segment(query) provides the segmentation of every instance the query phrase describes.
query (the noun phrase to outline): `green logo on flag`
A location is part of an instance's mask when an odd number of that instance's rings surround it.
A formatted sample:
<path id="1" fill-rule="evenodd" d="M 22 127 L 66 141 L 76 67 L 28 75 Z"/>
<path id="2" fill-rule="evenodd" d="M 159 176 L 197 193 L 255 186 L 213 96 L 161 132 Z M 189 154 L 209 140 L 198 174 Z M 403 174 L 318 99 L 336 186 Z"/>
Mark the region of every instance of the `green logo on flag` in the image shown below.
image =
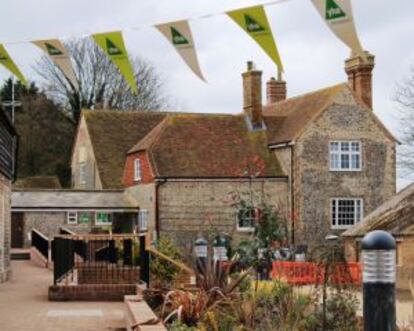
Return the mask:
<path id="1" fill-rule="evenodd" d="M 188 45 L 189 43 L 189 42 L 178 30 L 173 27 L 171 27 L 171 29 L 172 41 L 174 45 Z"/>
<path id="2" fill-rule="evenodd" d="M 59 50 L 59 49 L 48 43 L 45 43 L 45 45 L 49 54 L 50 55 L 52 56 L 63 55 L 63 52 Z"/>
<path id="3" fill-rule="evenodd" d="M 248 32 L 260 32 L 265 31 L 265 28 L 260 25 L 257 21 L 250 16 L 246 14 L 244 15 L 245 21 L 245 25 Z"/>
<path id="4" fill-rule="evenodd" d="M 334 20 L 346 17 L 346 14 L 336 2 L 336 0 L 326 0 L 326 16 L 325 14 L 326 20 Z"/>
<path id="5" fill-rule="evenodd" d="M 122 51 L 108 38 L 106 38 L 106 46 L 108 54 L 112 56 L 123 55 Z"/>

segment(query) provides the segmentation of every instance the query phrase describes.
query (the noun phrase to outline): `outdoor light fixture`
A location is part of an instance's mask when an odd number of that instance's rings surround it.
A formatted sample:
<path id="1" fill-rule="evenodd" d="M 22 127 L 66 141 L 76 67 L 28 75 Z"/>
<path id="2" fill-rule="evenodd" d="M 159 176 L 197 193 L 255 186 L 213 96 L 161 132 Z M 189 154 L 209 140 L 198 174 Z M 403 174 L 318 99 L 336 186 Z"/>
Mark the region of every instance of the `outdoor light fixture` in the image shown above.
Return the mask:
<path id="1" fill-rule="evenodd" d="M 394 331 L 396 328 L 395 287 L 396 275 L 396 244 L 395 240 L 388 232 L 382 231 L 374 231 L 367 234 L 361 242 L 363 269 L 363 304 L 364 326 L 364 331 Z"/>

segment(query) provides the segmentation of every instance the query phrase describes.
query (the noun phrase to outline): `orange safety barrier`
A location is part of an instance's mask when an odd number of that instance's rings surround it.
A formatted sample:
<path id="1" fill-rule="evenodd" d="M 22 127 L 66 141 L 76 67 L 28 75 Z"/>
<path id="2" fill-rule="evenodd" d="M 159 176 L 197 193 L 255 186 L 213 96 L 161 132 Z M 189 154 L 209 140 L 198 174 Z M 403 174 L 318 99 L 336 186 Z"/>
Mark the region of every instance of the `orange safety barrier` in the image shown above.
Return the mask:
<path id="1" fill-rule="evenodd" d="M 293 285 L 299 285 L 320 284 L 324 282 L 325 271 L 324 267 L 315 263 L 307 262 L 285 262 L 279 261 L 277 262 L 273 262 L 272 274 L 272 279 L 279 279 L 284 280 Z M 349 263 L 345 264 L 338 264 L 334 266 L 334 270 L 330 278 L 330 282 L 337 284 L 354 284 L 356 285 L 361 284 L 361 267 L 359 263 Z"/>

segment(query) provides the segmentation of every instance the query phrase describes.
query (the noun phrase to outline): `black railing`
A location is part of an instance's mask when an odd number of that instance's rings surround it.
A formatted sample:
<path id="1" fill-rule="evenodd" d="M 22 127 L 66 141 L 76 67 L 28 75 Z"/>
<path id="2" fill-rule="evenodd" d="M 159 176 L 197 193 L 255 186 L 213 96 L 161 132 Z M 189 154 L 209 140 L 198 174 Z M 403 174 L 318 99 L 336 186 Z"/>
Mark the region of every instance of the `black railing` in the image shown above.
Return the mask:
<path id="1" fill-rule="evenodd" d="M 44 235 L 35 229 L 32 229 L 31 235 L 31 239 L 32 247 L 36 248 L 39 253 L 47 260 L 48 260 L 49 256 L 49 239 Z"/>
<path id="2" fill-rule="evenodd" d="M 139 251 L 137 236 L 133 235 L 119 236 L 119 237 L 107 235 L 63 235 L 54 238 L 52 253 L 54 260 L 54 283 L 57 284 L 63 281 L 73 284 L 137 284 L 140 280 L 140 263 L 144 262 Z M 146 277 L 147 272 L 144 272 L 144 279 L 149 277 Z M 140 238 L 141 241 L 146 238 Z"/>
<path id="3" fill-rule="evenodd" d="M 57 236 L 54 240 L 52 250 L 53 248 L 54 266 L 54 283 L 55 285 L 72 274 L 74 266 L 74 241 L 70 239 L 61 238 Z"/>

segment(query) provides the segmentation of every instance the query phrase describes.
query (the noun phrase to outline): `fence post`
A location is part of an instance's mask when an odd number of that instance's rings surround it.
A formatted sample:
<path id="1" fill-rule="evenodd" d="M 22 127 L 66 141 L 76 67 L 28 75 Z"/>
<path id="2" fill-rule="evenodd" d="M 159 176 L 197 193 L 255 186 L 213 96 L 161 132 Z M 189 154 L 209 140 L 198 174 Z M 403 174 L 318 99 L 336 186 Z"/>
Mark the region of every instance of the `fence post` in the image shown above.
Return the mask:
<path id="1" fill-rule="evenodd" d="M 125 265 L 133 266 L 132 256 L 132 240 L 130 239 L 126 239 L 123 242 L 124 253 L 123 251 L 124 266 Z"/>
<path id="2" fill-rule="evenodd" d="M 149 286 L 150 279 L 149 264 L 149 253 L 146 248 L 146 236 L 141 235 L 139 238 L 140 240 L 140 280 L 145 282 L 147 285 L 148 288 Z"/>
<path id="3" fill-rule="evenodd" d="M 363 239 L 361 243 L 363 267 L 363 305 L 364 327 L 364 331 L 392 331 L 396 330 L 395 284 L 396 278 L 396 243 L 394 238 L 388 233 L 384 231 L 374 231 L 367 234 Z"/>

